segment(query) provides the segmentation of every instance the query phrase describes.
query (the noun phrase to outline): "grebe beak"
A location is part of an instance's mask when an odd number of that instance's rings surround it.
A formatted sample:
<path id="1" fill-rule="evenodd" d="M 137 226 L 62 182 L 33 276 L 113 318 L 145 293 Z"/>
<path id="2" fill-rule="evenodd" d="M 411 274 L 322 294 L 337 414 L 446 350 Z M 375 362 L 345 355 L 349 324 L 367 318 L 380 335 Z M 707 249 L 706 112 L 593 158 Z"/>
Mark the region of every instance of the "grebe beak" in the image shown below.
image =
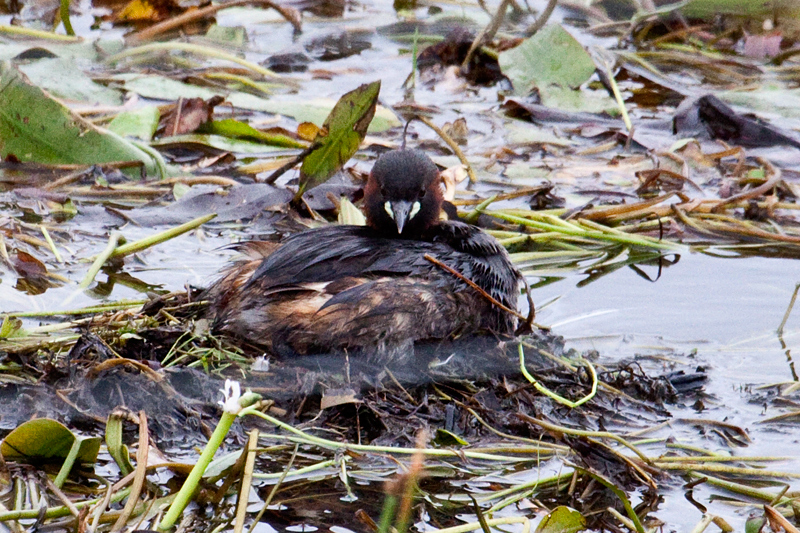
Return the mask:
<path id="1" fill-rule="evenodd" d="M 412 208 L 412 202 L 406 201 L 393 201 L 391 204 L 392 217 L 394 220 L 398 230 L 398 234 L 401 234 L 405 225 L 411 217 L 410 215 Z"/>
<path id="2" fill-rule="evenodd" d="M 419 202 L 401 201 L 385 202 L 385 208 L 387 212 L 394 221 L 398 230 L 398 234 L 401 234 L 407 222 L 417 214 L 421 207 Z"/>

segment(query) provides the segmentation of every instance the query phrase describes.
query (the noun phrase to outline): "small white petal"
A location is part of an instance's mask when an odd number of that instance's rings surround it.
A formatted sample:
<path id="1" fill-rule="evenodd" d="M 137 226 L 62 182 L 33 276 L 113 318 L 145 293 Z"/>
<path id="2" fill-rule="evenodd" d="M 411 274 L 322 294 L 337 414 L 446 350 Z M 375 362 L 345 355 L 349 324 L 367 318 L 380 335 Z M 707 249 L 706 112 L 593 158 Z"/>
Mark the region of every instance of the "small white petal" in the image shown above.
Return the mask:
<path id="1" fill-rule="evenodd" d="M 222 406 L 224 411 L 233 414 L 238 414 L 241 410 L 241 406 L 238 404 L 241 396 L 241 388 L 239 382 L 234 380 L 226 379 L 224 389 L 220 390 L 223 394 L 224 399 L 218 403 Z"/>

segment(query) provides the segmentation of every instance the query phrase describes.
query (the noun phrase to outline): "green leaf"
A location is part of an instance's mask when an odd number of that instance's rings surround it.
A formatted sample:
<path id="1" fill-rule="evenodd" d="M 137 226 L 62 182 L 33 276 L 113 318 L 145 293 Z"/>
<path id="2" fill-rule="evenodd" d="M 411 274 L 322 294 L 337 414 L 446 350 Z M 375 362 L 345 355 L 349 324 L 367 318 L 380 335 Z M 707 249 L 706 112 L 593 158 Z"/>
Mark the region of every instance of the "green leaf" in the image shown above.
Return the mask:
<path id="1" fill-rule="evenodd" d="M 771 82 L 740 90 L 730 90 L 715 92 L 714 94 L 726 102 L 732 105 L 744 107 L 755 113 L 769 114 L 775 117 L 782 117 L 795 119 L 800 118 L 800 89 L 790 87 L 785 84 L 775 82 Z"/>
<path id="2" fill-rule="evenodd" d="M 29 83 L 21 73 L 8 62 L 1 62 L 0 67 L 0 157 L 4 158 L 11 154 L 23 161 L 31 161 L 47 164 L 94 164 L 110 162 L 138 160 L 144 163 L 149 173 L 155 173 L 155 165 L 151 157 L 115 133 L 98 128 L 74 113 L 39 88 Z"/>
<path id="3" fill-rule="evenodd" d="M 101 439 L 97 437 L 82 437 L 74 434 L 65 426 L 56 420 L 41 418 L 23 423 L 6 436 L 0 445 L 0 453 L 7 460 L 18 460 L 38 461 L 54 459 L 65 459 L 69 454 L 74 442 L 79 441 L 80 447 L 76 460 L 81 463 L 94 463 L 98 455 Z"/>
<path id="4" fill-rule="evenodd" d="M 586 522 L 584 517 L 577 510 L 564 506 L 557 507 L 542 519 L 537 528 L 535 533 L 575 533 L 586 529 Z"/>
<path id="5" fill-rule="evenodd" d="M 202 132 L 213 134 L 236 139 L 249 139 L 264 143 L 268 145 L 289 148 L 298 148 L 302 149 L 307 147 L 308 143 L 294 139 L 285 135 L 279 134 L 268 133 L 258 130 L 243 122 L 233 119 L 222 119 L 224 120 L 214 121 L 201 127 Z"/>
<path id="6" fill-rule="evenodd" d="M 147 141 L 151 140 L 158 126 L 160 115 L 158 107 L 154 106 L 148 106 L 133 110 L 120 113 L 108 124 L 107 129 L 124 137 L 132 137 Z"/>
<path id="7" fill-rule="evenodd" d="M 248 140 L 238 139 L 234 139 L 218 135 L 200 134 L 184 134 L 186 135 L 173 136 L 162 138 L 151 142 L 150 145 L 154 147 L 171 147 L 182 146 L 191 149 L 211 147 L 220 150 L 234 153 L 249 154 L 261 154 L 278 151 L 285 151 L 285 149 Z"/>
<path id="8" fill-rule="evenodd" d="M 380 80 L 372 83 L 363 85 L 341 97 L 324 122 L 323 129 L 328 133 L 319 135 L 312 146 L 312 152 L 304 159 L 301 169 L 299 196 L 305 190 L 324 182 L 342 167 L 358 149 L 362 140 L 375 113 L 380 86 Z"/>
<path id="9" fill-rule="evenodd" d="M 237 107 L 284 115 L 292 118 L 299 122 L 311 122 L 319 126 L 323 124 L 326 118 L 330 113 L 335 104 L 333 100 L 325 98 L 318 98 L 301 101 L 283 100 L 272 99 L 268 100 L 254 95 L 242 93 L 236 93 L 229 96 L 227 100 L 232 104 Z M 389 109 L 377 105 L 374 118 L 368 129 L 369 133 L 379 133 L 395 127 L 401 126 L 402 122 Z"/>
<path id="10" fill-rule="evenodd" d="M 17 68 L 26 75 L 31 82 L 37 86 L 46 90 L 56 97 L 64 100 L 99 105 L 117 106 L 122 104 L 122 94 L 118 91 L 97 83 L 87 76 L 79 69 L 75 60 L 60 58 L 39 59 L 28 64 L 20 65 Z"/>
<path id="11" fill-rule="evenodd" d="M 123 434 L 123 423 L 127 417 L 115 411 L 109 414 L 106 425 L 105 439 L 107 448 L 109 453 L 119 468 L 123 476 L 127 475 L 132 472 L 134 468 L 130 461 L 130 455 L 127 446 L 122 442 Z"/>
<path id="12" fill-rule="evenodd" d="M 517 94 L 527 95 L 535 87 L 541 91 L 549 85 L 565 88 L 576 88 L 589 79 L 595 69 L 594 63 L 581 44 L 558 24 L 547 26 L 518 46 L 500 54 L 498 60 L 504 74 L 509 77 Z"/>
<path id="13" fill-rule="evenodd" d="M 133 92 L 147 98 L 162 100 L 177 100 L 182 97 L 185 99 L 196 98 L 208 99 L 221 94 L 220 90 L 215 90 L 182 82 L 161 76 L 124 73 L 111 77 L 123 83 L 125 90 Z"/>
<path id="14" fill-rule="evenodd" d="M 593 113 L 599 113 L 604 112 L 612 116 L 619 116 L 619 110 L 615 100 L 609 96 L 606 92 L 587 89 L 581 89 L 577 90 L 553 85 L 550 85 L 540 89 L 541 101 L 544 106 L 565 111 L 575 111 Z"/>
<path id="15" fill-rule="evenodd" d="M 247 32 L 245 26 L 238 26 L 234 27 L 226 26 L 221 26 L 217 24 L 213 24 L 206 33 L 205 38 L 211 41 L 223 44 L 229 47 L 242 48 L 247 45 Z"/>
<path id="16" fill-rule="evenodd" d="M 26 335 L 26 331 L 22 328 L 23 322 L 19 319 L 8 315 L 4 315 L 1 323 L 0 324 L 0 339 L 7 339 L 17 337 L 22 337 Z"/>
<path id="17" fill-rule="evenodd" d="M 289 116 L 299 122 L 312 122 L 321 126 L 337 102 L 327 98 L 319 98 L 298 100 L 276 99 L 267 99 L 253 94 L 212 90 L 163 77 L 134 74 L 120 74 L 112 77 L 123 83 L 126 90 L 134 92 L 144 97 L 162 100 L 176 100 L 181 97 L 186 98 L 201 98 L 206 99 L 222 94 L 233 107 Z M 390 109 L 377 105 L 374 119 L 369 126 L 369 133 L 377 133 L 403 125 Z"/>
<path id="18" fill-rule="evenodd" d="M 469 443 L 455 434 L 442 428 L 437 428 L 435 437 L 432 442 L 439 446 L 467 446 Z"/>
<path id="19" fill-rule="evenodd" d="M 763 529 L 766 522 L 766 517 L 762 515 L 763 516 L 752 516 L 747 519 L 745 523 L 745 533 L 762 533 Z"/>
<path id="20" fill-rule="evenodd" d="M 763 17 L 767 16 L 782 19 L 800 15 L 800 7 L 795 0 L 775 0 L 768 2 L 759 2 L 751 0 L 690 0 L 679 9 L 686 16 L 694 18 L 708 18 L 719 17 L 723 15 L 733 15 L 747 17 Z"/>

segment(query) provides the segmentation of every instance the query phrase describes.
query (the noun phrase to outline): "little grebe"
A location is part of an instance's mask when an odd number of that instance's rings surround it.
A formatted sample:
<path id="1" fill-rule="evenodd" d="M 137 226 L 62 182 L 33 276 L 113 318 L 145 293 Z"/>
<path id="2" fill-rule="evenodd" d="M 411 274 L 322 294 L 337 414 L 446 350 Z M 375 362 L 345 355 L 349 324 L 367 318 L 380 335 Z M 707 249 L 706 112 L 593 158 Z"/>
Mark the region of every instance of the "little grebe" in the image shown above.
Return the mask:
<path id="1" fill-rule="evenodd" d="M 413 352 L 414 342 L 447 341 L 463 335 L 513 334 L 517 318 L 496 306 L 465 282 L 423 257 L 428 254 L 474 282 L 505 307 L 516 310 L 520 278 L 506 251 L 495 239 L 476 227 L 457 221 L 440 221 L 443 197 L 438 169 L 428 156 L 417 150 L 394 150 L 381 155 L 372 169 L 364 191 L 367 226 L 332 225 L 295 234 L 277 246 L 253 241 L 240 247 L 251 259 L 233 264 L 208 291 L 215 329 L 262 345 L 277 355 L 354 354 L 384 361 L 403 359 Z"/>

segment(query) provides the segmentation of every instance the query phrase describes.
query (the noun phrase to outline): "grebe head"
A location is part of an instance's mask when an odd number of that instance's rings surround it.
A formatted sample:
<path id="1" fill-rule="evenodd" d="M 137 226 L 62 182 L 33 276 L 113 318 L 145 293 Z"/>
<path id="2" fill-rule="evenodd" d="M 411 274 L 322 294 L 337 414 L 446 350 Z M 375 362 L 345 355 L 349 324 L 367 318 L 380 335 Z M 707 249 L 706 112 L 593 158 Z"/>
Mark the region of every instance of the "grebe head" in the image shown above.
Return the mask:
<path id="1" fill-rule="evenodd" d="M 388 235 L 416 236 L 438 222 L 443 200 L 438 168 L 429 157 L 420 151 L 403 149 L 388 152 L 382 155 L 374 165 L 365 188 L 365 207 L 367 222 L 370 226 Z"/>

